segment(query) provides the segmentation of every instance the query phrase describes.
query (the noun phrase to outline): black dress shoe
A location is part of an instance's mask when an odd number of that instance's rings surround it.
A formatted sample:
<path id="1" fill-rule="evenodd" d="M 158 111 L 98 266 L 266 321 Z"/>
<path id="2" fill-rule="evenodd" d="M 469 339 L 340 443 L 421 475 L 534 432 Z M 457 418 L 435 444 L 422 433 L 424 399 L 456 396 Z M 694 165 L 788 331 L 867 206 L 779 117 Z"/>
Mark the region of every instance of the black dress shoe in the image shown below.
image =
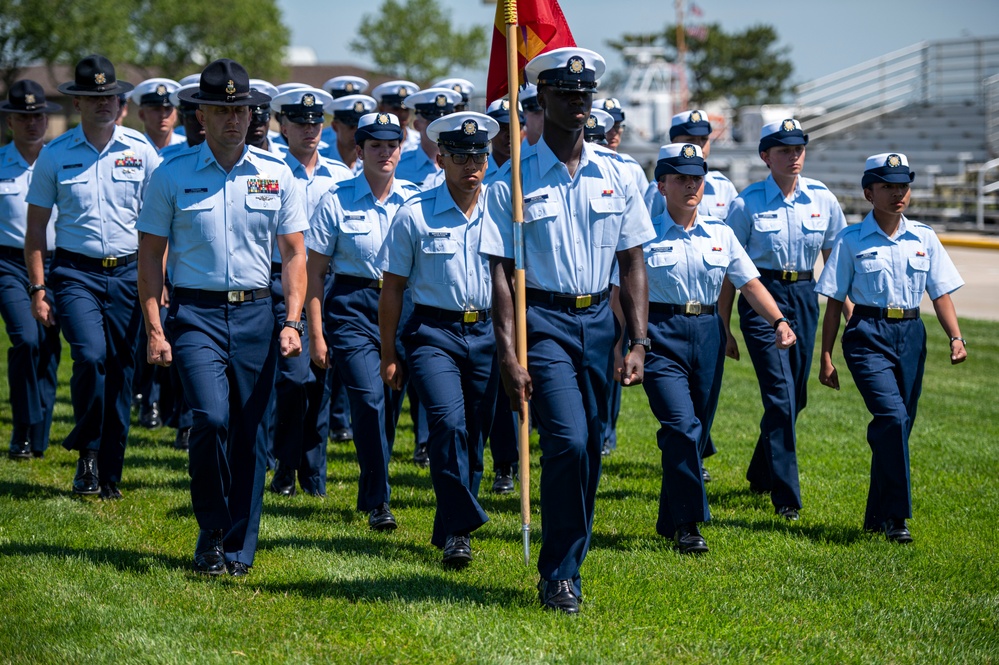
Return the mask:
<path id="1" fill-rule="evenodd" d="M 294 496 L 296 492 L 296 486 L 295 473 L 294 469 L 278 462 L 276 471 L 269 487 L 270 491 L 279 495 L 289 497 Z"/>
<path id="2" fill-rule="evenodd" d="M 512 466 L 505 466 L 496 469 L 495 474 L 495 478 L 492 488 L 492 493 L 503 495 L 512 493 L 515 488 Z"/>
<path id="3" fill-rule="evenodd" d="M 674 535 L 674 540 L 677 550 L 682 554 L 696 554 L 708 552 L 708 547 L 705 540 L 700 533 L 696 523 L 688 523 L 679 526 Z"/>
<path id="4" fill-rule="evenodd" d="M 344 443 L 353 440 L 353 433 L 351 428 L 341 428 L 333 431 L 330 436 L 331 440 L 335 443 Z"/>
<path id="5" fill-rule="evenodd" d="M 222 530 L 208 530 L 202 529 L 199 533 L 194 555 L 194 567 L 196 572 L 208 575 L 221 575 L 227 573 L 227 567 L 222 542 L 223 535 Z"/>
<path id="6" fill-rule="evenodd" d="M 114 482 L 108 482 L 100 484 L 99 494 L 99 498 L 103 500 L 116 500 L 121 499 L 123 495 Z"/>
<path id="7" fill-rule="evenodd" d="M 707 483 L 711 482 L 712 478 L 710 474 L 706 468 L 702 467 L 701 472 L 701 476 L 703 483 Z"/>
<path id="8" fill-rule="evenodd" d="M 20 437 L 11 439 L 8 455 L 11 460 L 28 459 L 32 456 L 30 448 L 30 443 L 25 436 L 23 440 Z"/>
<path id="9" fill-rule="evenodd" d="M 775 506 L 775 514 L 789 521 L 797 521 L 799 518 L 799 510 L 791 506 Z"/>
<path id="10" fill-rule="evenodd" d="M 382 505 L 370 511 L 369 516 L 369 527 L 374 530 L 379 531 L 389 531 L 397 528 L 397 524 L 394 516 L 389 508 L 389 503 L 383 503 Z"/>
<path id="11" fill-rule="evenodd" d="M 472 555 L 470 543 L 470 537 L 466 535 L 449 535 L 446 539 L 446 543 L 443 552 L 443 557 L 442 561 L 444 566 L 458 569 L 463 568 L 469 564 L 472 560 Z"/>
<path id="12" fill-rule="evenodd" d="M 423 444 L 417 444 L 413 457 L 413 461 L 418 467 L 425 468 L 429 466 L 429 445 L 425 443 Z"/>
<path id="13" fill-rule="evenodd" d="M 543 579 L 538 582 L 539 598 L 543 609 L 558 611 L 571 615 L 579 613 L 579 600 L 576 594 L 571 580 L 559 580 L 549 581 Z"/>
<path id="14" fill-rule="evenodd" d="M 242 577 L 249 574 L 249 566 L 242 562 L 234 561 L 232 562 L 226 562 L 226 570 L 230 576 L 237 577 Z"/>
<path id="15" fill-rule="evenodd" d="M 901 544 L 908 544 L 914 541 L 906 525 L 905 519 L 899 518 L 889 518 L 884 524 L 884 530 L 887 540 Z"/>
<path id="16" fill-rule="evenodd" d="M 86 457 L 82 457 L 78 459 L 76 474 L 73 481 L 73 493 L 84 495 L 98 494 L 99 490 L 97 470 L 97 462 L 95 458 Z"/>
<path id="17" fill-rule="evenodd" d="M 189 448 L 189 443 L 191 430 L 191 426 L 178 429 L 174 445 L 174 449 L 187 451 Z"/>
<path id="18" fill-rule="evenodd" d="M 139 426 L 149 429 L 156 429 L 162 425 L 162 421 L 159 409 L 158 402 L 153 402 L 147 406 L 142 406 L 140 410 L 139 421 Z"/>

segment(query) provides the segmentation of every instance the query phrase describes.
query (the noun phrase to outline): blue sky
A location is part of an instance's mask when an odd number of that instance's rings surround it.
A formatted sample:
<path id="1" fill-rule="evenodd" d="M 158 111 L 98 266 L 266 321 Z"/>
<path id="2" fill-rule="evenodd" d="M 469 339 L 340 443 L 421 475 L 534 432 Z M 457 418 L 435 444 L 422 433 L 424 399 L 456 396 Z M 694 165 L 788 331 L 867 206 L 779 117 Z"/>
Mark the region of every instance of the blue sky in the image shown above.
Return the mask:
<path id="1" fill-rule="evenodd" d="M 924 40 L 998 35 L 999 31 L 999 3 L 995 0 L 836 0 L 829 2 L 802 0 L 791 2 L 756 2 L 749 0 L 697 0 L 705 22 L 719 22 L 728 32 L 763 23 L 775 26 L 782 45 L 790 46 L 795 69 L 793 83 L 801 83 Z M 355 2 L 344 0 L 277 0 L 286 24 L 291 28 L 291 45 L 313 47 L 321 63 L 371 65 L 363 57 L 349 50 L 348 44 L 363 15 L 376 12 L 382 0 Z M 605 43 L 625 33 L 658 31 L 675 19 L 671 0 L 559 0 L 577 43 L 605 55 L 611 70 L 624 66 Z M 442 7 L 450 11 L 454 26 L 492 25 L 496 6 L 479 0 L 437 0 Z M 485 69 L 460 73 L 478 86 L 485 84 Z"/>

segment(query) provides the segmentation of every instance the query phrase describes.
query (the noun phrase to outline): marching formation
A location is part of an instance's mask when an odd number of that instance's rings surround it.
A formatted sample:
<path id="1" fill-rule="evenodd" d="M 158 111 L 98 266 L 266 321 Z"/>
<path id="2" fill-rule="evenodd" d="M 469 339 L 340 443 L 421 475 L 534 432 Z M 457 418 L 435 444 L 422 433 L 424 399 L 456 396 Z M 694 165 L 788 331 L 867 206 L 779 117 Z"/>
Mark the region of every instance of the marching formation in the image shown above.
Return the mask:
<path id="1" fill-rule="evenodd" d="M 174 425 L 177 448 L 188 451 L 192 510 L 198 522 L 193 561 L 199 574 L 245 576 L 253 566 L 265 493 L 326 495 L 326 439 L 353 440 L 359 469 L 356 505 L 375 532 L 395 529 L 389 468 L 403 396 L 408 393 L 416 440 L 414 462 L 429 469 L 437 504 L 431 542 L 442 550 L 442 565 L 459 569 L 473 562 L 472 534 L 489 519 L 478 500 L 488 439 L 494 466 L 493 492 L 512 493 L 518 468 L 516 423 L 528 421 L 540 434 L 542 547 L 537 562 L 542 607 L 577 614 L 603 456 L 614 451 L 621 387 L 642 384 L 659 427 L 662 482 L 656 530 L 685 555 L 709 551 L 698 525 L 710 519 L 705 461 L 716 452 L 710 433 L 721 389 L 724 359 L 741 354 L 729 325 L 734 304 L 763 402 L 759 436 L 746 476 L 751 491 L 769 494 L 778 518 L 797 521 L 803 506 L 798 474 L 796 420 L 803 408 L 819 322 L 819 293 L 828 298 L 820 336 L 820 383 L 839 389 L 832 353 L 843 318 L 843 355 L 870 412 L 871 480 L 864 526 L 898 543 L 912 542 L 908 441 L 916 415 L 927 348 L 919 301 L 928 292 L 957 364 L 967 356 L 950 293 L 964 284 L 931 228 L 905 217 L 914 173 L 901 152 L 872 155 L 857 175 L 872 210 L 861 223 L 849 227 L 832 192 L 802 173 L 809 136 L 794 117 L 762 127 L 758 151 L 771 175 L 739 192 L 723 174 L 709 170 L 711 125 L 701 109 L 676 114 L 651 181 L 636 160 L 618 151 L 627 113 L 614 98 L 594 99 L 605 61 L 594 51 L 569 46 L 531 59 L 516 109 L 508 99 L 490 100 L 485 114 L 467 110 L 473 86 L 463 79 L 446 79 L 424 90 L 409 81 L 387 81 L 366 94 L 367 80 L 340 76 L 319 87 L 252 80 L 242 64 L 221 58 L 185 80 L 151 79 L 133 87 L 99 54 L 82 59 L 61 92 L 71 97 L 81 124 L 43 146 L 49 114 L 60 110 L 33 80 L 17 81 L 0 107 L 13 141 L 0 149 L 0 309 L 10 340 L 11 459 L 42 457 L 49 443 L 62 333 L 71 351 L 74 427 L 61 445 L 79 453 L 72 492 L 119 500 L 134 394 L 143 426 Z M 511 121 L 516 113 L 525 127 L 517 186 L 512 182 Z M 524 287 L 527 367 L 518 362 L 516 294 Z M 145 134 L 120 126 L 119 117 L 127 98 L 137 104 Z"/>

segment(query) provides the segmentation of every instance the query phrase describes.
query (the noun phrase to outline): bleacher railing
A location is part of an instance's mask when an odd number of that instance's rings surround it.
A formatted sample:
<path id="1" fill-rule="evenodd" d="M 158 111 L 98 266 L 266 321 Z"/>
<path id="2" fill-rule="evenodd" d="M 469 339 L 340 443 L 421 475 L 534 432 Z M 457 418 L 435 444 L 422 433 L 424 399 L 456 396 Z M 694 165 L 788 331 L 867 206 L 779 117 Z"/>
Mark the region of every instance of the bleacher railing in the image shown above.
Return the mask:
<path id="1" fill-rule="evenodd" d="M 955 103 L 970 102 L 982 104 L 986 102 L 984 80 L 999 73 L 999 36 L 921 42 L 801 85 L 796 88 L 796 116 L 800 118 L 813 138 L 835 133 L 914 103 Z"/>

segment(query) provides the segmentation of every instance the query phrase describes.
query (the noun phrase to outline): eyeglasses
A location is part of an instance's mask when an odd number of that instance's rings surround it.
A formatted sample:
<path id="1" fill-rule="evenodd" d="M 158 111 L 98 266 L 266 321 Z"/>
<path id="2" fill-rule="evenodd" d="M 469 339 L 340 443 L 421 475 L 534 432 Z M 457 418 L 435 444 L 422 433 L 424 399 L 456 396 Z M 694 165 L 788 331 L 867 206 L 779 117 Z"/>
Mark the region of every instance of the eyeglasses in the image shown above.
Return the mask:
<path id="1" fill-rule="evenodd" d="M 463 165 L 467 163 L 469 158 L 471 158 L 474 164 L 480 165 L 485 163 L 487 161 L 488 153 L 464 154 L 449 153 L 446 155 L 451 158 L 456 165 Z"/>

